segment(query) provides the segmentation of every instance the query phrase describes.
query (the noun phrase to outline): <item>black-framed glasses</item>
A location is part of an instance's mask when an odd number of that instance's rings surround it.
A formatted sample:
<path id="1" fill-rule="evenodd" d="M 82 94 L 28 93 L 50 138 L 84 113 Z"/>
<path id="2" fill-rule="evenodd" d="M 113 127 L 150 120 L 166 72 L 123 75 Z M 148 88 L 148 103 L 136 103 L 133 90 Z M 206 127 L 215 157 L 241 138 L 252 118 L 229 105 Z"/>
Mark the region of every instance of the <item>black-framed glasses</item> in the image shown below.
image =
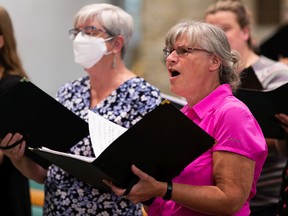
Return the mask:
<path id="1" fill-rule="evenodd" d="M 92 36 L 98 36 L 102 33 L 106 33 L 109 34 L 106 31 L 99 29 L 94 26 L 86 26 L 81 29 L 77 28 L 71 29 L 69 31 L 69 38 L 72 40 L 74 40 L 79 33 L 80 31 L 83 35 L 84 34 Z"/>
<path id="2" fill-rule="evenodd" d="M 176 52 L 179 57 L 184 57 L 191 53 L 196 52 L 194 51 L 199 51 L 206 52 L 210 54 L 213 53 L 209 51 L 204 49 L 199 48 L 189 47 L 180 46 L 175 49 L 169 48 L 170 47 L 165 47 L 163 50 L 164 57 L 167 58 L 173 51 L 177 51 Z"/>

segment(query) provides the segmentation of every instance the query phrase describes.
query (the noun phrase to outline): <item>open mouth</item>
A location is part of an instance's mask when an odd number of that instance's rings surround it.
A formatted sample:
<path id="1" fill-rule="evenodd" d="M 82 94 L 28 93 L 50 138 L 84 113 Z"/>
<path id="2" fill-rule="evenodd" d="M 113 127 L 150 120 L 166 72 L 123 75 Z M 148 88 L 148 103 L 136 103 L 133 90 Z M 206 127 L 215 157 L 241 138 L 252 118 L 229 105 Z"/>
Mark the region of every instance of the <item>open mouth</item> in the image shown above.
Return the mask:
<path id="1" fill-rule="evenodd" d="M 171 75 L 172 77 L 176 77 L 177 76 L 181 74 L 177 71 L 171 71 Z"/>

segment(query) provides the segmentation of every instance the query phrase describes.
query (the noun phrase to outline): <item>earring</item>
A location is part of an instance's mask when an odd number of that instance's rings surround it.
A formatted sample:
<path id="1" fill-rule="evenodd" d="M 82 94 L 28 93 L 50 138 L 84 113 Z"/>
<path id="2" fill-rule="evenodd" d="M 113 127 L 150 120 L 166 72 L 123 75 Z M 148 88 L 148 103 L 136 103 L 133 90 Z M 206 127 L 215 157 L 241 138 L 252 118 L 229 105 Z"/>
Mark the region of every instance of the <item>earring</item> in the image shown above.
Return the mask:
<path id="1" fill-rule="evenodd" d="M 112 68 L 115 69 L 117 65 L 115 64 L 117 63 L 116 60 L 116 56 L 115 54 L 113 60 L 112 64 Z"/>

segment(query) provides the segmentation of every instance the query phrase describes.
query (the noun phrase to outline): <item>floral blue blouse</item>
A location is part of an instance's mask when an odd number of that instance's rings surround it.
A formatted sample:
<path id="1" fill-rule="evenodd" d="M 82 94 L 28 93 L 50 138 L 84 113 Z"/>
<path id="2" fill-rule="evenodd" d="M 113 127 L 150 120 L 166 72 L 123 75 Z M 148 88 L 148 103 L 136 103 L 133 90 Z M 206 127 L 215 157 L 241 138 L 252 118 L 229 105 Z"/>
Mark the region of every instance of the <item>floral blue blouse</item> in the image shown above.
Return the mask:
<path id="1" fill-rule="evenodd" d="M 43 212 L 44 215 L 97 215 L 101 216 L 124 215 L 142 215 L 140 204 L 135 205 L 128 200 L 117 196 L 112 193 L 107 192 L 92 187 L 67 173 L 55 165 L 51 165 L 48 169 L 47 178 L 45 184 L 45 200 Z M 114 91 L 103 101 L 96 106 L 92 110 L 113 122 L 118 124 L 124 127 L 129 128 L 142 118 L 145 114 L 152 110 L 161 102 L 160 91 L 140 77 L 135 77 L 127 81 Z M 57 93 L 57 100 L 66 107 L 88 122 L 88 110 L 90 106 L 90 81 L 88 77 L 84 77 L 64 85 Z M 94 157 L 90 137 L 86 137 L 70 149 L 70 153 L 91 157 Z"/>

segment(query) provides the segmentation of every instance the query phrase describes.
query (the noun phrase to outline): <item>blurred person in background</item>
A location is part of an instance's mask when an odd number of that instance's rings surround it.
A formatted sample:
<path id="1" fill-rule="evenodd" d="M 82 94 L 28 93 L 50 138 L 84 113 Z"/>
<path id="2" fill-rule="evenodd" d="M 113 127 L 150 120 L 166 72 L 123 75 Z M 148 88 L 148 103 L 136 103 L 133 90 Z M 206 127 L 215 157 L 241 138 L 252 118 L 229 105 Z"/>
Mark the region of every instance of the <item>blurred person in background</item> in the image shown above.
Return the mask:
<path id="1" fill-rule="evenodd" d="M 31 216 L 31 210 L 29 186 L 29 182 L 27 178 L 23 176 L 19 170 L 15 168 L 10 159 L 0 150 L 0 214 L 4 216 Z M 17 49 L 17 45 L 12 22 L 6 9 L 0 5 L 0 95 L 10 87 L 17 83 L 22 78 L 27 76 L 27 75 L 23 68 Z"/>
<path id="2" fill-rule="evenodd" d="M 288 6 L 287 6 L 283 8 L 283 14 L 284 20 L 278 27 L 275 32 L 267 38 L 260 44 L 259 49 L 260 53 L 263 55 L 276 61 L 280 61 L 286 64 L 288 64 L 288 45 L 287 41 L 288 35 Z"/>
<path id="3" fill-rule="evenodd" d="M 287 216 L 288 214 L 288 159 L 287 162 L 282 174 L 282 185 L 280 193 L 280 197 L 277 212 L 277 216 Z M 276 115 L 276 118 L 278 118 L 282 124 L 282 126 L 286 133 L 286 140 L 282 140 L 277 143 L 280 146 L 278 146 L 281 152 L 288 158 L 288 141 L 287 143 L 288 137 L 288 115 L 282 113 Z"/>

